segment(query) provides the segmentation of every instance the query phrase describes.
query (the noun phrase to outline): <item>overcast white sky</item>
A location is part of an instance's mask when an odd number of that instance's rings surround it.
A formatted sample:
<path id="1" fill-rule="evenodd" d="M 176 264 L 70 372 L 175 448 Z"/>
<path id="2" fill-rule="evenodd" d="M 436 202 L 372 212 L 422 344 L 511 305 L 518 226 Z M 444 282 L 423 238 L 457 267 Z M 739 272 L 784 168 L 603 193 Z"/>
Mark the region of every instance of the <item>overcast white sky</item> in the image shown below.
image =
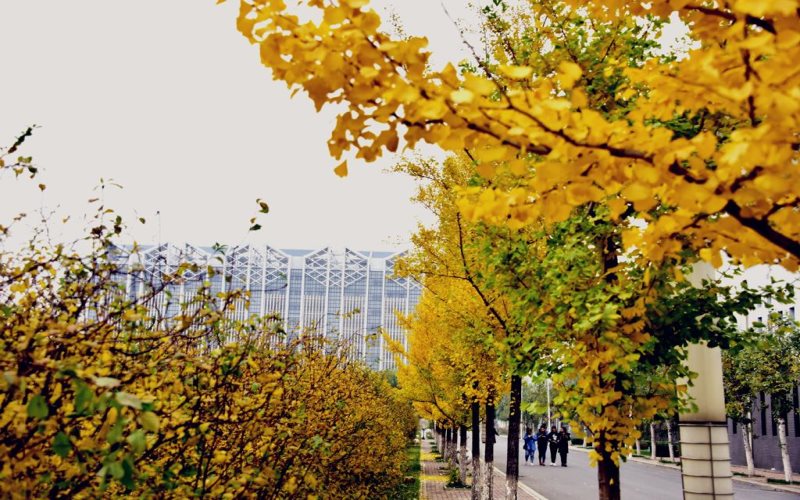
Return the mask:
<path id="1" fill-rule="evenodd" d="M 211 0 L 141 0 L 134 2 L 99 0 L 4 0 L 0 5 L 0 60 L 4 66 L 0 91 L 0 144 L 6 146 L 29 124 L 41 125 L 22 152 L 33 155 L 42 172 L 36 181 L 15 180 L 9 172 L 0 173 L 0 224 L 19 211 L 33 212 L 42 207 L 77 216 L 87 211 L 87 200 L 98 195 L 99 178 L 112 179 L 125 188 L 105 190 L 105 204 L 119 210 L 131 224 L 129 237 L 148 244 L 159 240 L 156 212 L 161 212 L 160 240 L 198 244 L 254 242 L 293 248 L 329 245 L 378 250 L 403 247 L 422 212 L 408 203 L 414 187 L 407 179 L 381 172 L 392 160 L 373 164 L 350 162 L 350 176 L 342 180 L 334 175 L 326 144 L 334 114 L 316 114 L 310 101 L 300 94 L 291 101 L 284 84 L 272 81 L 268 70 L 259 64 L 257 51 L 234 29 L 238 1 L 218 6 Z M 374 3 L 379 11 L 389 5 L 398 14 L 408 33 L 428 35 L 438 64 L 466 57 L 457 32 L 437 1 L 422 0 L 382 0 Z M 264 230 L 247 234 L 248 218 L 256 212 L 256 197 L 268 201 L 272 213 L 259 218 Z M 463 0 L 444 0 L 455 17 L 470 16 Z M 62 226 L 58 217 L 55 233 L 68 239 L 77 235 L 75 226 Z M 35 187 L 39 181 L 49 186 L 43 194 Z M 144 227 L 134 220 L 141 215 L 148 220 Z"/>

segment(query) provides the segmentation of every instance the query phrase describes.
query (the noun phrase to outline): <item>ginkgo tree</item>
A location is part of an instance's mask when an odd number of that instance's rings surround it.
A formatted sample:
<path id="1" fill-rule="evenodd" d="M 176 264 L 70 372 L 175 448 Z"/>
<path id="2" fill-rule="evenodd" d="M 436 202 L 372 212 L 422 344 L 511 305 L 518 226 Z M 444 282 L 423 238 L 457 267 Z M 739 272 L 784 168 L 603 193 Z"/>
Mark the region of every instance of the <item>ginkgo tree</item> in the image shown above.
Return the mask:
<path id="1" fill-rule="evenodd" d="M 481 404 L 485 407 L 486 434 L 493 433 L 494 407 L 504 390 L 508 369 L 499 353 L 505 350 L 506 325 L 491 298 L 486 298 L 470 274 L 474 271 L 470 259 L 464 254 L 467 229 L 460 224 L 453 191 L 442 187 L 444 177 L 439 174 L 438 165 L 432 162 L 422 161 L 402 164 L 397 169 L 418 178 L 434 179 L 433 185 L 420 187 L 417 201 L 429 208 L 438 219 L 435 227 L 421 227 L 413 237 L 414 250 L 397 265 L 397 273 L 417 278 L 424 286 L 422 299 L 415 312 L 405 323 L 409 333 L 409 350 L 405 357 L 409 365 L 399 369 L 400 385 L 416 392 L 421 385 L 408 375 L 414 373 L 436 378 L 436 373 L 431 367 L 434 360 L 440 367 L 440 383 L 456 380 L 457 391 L 451 394 L 452 403 L 469 412 L 473 431 L 473 492 L 482 489 L 491 495 L 493 441 L 487 438 L 483 465 L 480 471 L 478 439 L 481 433 L 477 426 Z M 510 475 L 516 490 L 516 469 Z"/>
<path id="2" fill-rule="evenodd" d="M 621 2 L 525 1 L 509 15 L 493 12 L 494 53 L 460 66 L 430 67 L 424 38 L 395 39 L 380 30 L 380 17 L 362 0 L 297 2 L 319 10 L 319 17 L 300 17 L 306 10 L 288 8 L 284 2 L 243 0 L 238 25 L 242 34 L 261 47 L 261 61 L 292 89 L 306 91 L 318 108 L 330 102 L 341 107 L 328 147 L 335 159 L 354 152 L 356 158 L 371 161 L 384 153 L 424 141 L 456 154 L 467 153 L 484 182 L 461 186 L 459 208 L 465 220 L 490 222 L 514 231 L 529 228 L 549 232 L 560 223 L 563 236 L 587 239 L 579 226 L 598 222 L 609 231 L 611 245 L 601 261 L 588 260 L 582 271 L 598 271 L 607 278 L 589 303 L 600 306 L 610 288 L 619 300 L 595 312 L 585 333 L 601 334 L 611 348 L 603 357 L 588 358 L 588 373 L 603 366 L 610 381 L 639 360 L 609 353 L 635 356 L 648 342 L 655 325 L 638 323 L 664 304 L 647 296 L 651 281 L 671 288 L 671 280 L 682 281 L 683 265 L 697 257 L 719 266 L 725 252 L 735 264 L 778 263 L 795 270 L 800 256 L 797 212 L 797 76 L 792 62 L 797 55 L 800 26 L 795 11 L 798 2 L 695 2 L 685 1 Z M 688 30 L 689 47 L 677 57 L 663 57 L 648 51 L 616 55 L 616 35 L 649 23 L 657 30 L 673 14 Z M 579 297 L 576 281 L 545 297 L 561 296 L 565 304 Z M 621 429 L 610 447 L 598 450 L 614 463 L 625 434 Z M 597 403 L 618 401 L 617 389 L 599 388 Z M 584 18 L 585 28 L 569 31 L 574 18 Z M 338 175 L 347 175 L 346 160 L 335 169 Z M 629 270 L 618 268 L 622 261 L 637 264 Z M 629 311 L 620 323 L 617 307 Z M 577 403 L 593 396 L 582 394 Z M 605 245 L 592 241 L 598 251 Z"/>
<path id="3" fill-rule="evenodd" d="M 292 89 L 306 91 L 318 109 L 329 103 L 342 105 L 328 146 L 335 159 L 352 150 L 359 159 L 373 161 L 385 151 L 397 151 L 401 138 L 407 148 L 422 140 L 458 154 L 468 149 L 487 173 L 507 165 L 521 180 L 513 189 L 482 188 L 465 191 L 463 210 L 472 218 L 500 222 L 518 227 L 542 219 L 553 222 L 565 219 L 573 206 L 608 199 L 614 219 L 629 215 L 631 206 L 646 223 L 626 228 L 625 249 L 635 248 L 652 261 L 679 253 L 687 242 L 699 251 L 702 258 L 718 266 L 721 250 L 745 265 L 771 261 L 796 270 L 800 253 L 796 124 L 800 105 L 795 64 L 800 50 L 800 20 L 796 17 L 797 0 L 770 2 L 740 0 L 730 3 L 677 0 L 590 2 L 524 1 L 533 18 L 541 4 L 583 8 L 591 20 L 610 21 L 647 17 L 665 19 L 674 13 L 689 29 L 688 36 L 696 45 L 682 57 L 667 61 L 654 57 L 641 66 L 629 67 L 624 59 L 616 62 L 629 81 L 617 89 L 613 102 L 633 107 L 621 117 L 588 107 L 587 91 L 597 76 L 577 58 L 560 62 L 552 73 L 537 73 L 527 60 L 490 65 L 478 60 L 476 71 L 460 74 L 454 65 L 431 69 L 424 37 L 395 39 L 381 30 L 381 19 L 364 0 L 311 0 L 296 2 L 318 10 L 319 16 L 300 17 L 304 11 L 277 0 L 242 0 L 237 29 L 260 48 L 261 61 Z M 675 117 L 687 117 L 694 125 L 679 133 L 668 126 Z M 346 161 L 336 169 L 341 176 L 347 173 Z"/>
<path id="4" fill-rule="evenodd" d="M 462 439 L 466 439 L 466 429 L 471 423 L 473 411 L 479 411 L 479 405 L 486 402 L 490 389 L 501 384 L 492 351 L 479 342 L 480 337 L 471 333 L 469 324 L 463 320 L 471 314 L 463 306 L 463 299 L 470 299 L 463 289 L 439 286 L 431 281 L 414 313 L 403 319 L 403 325 L 408 332 L 408 350 L 398 343 L 392 346 L 403 361 L 398 364 L 398 380 L 402 395 L 412 401 L 420 416 L 435 421 L 449 429 L 451 434 L 458 432 Z M 476 492 L 484 488 L 483 480 L 487 479 L 481 467 L 479 448 L 477 454 L 474 446 L 482 433 L 479 429 L 473 428 L 472 467 L 472 489 Z M 462 441 L 462 447 L 459 458 L 459 476 L 462 483 L 466 483 L 466 443 Z M 455 457 L 455 446 L 443 447 L 445 457 L 452 461 Z"/>

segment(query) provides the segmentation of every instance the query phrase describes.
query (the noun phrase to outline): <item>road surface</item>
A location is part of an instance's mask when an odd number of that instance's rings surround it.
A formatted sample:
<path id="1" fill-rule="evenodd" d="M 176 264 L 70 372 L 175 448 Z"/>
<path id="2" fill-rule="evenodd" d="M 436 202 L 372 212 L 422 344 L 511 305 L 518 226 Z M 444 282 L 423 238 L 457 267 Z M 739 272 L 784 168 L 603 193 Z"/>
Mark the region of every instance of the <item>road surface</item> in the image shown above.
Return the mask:
<path id="1" fill-rule="evenodd" d="M 560 457 L 556 459 L 557 466 L 550 466 L 548 450 L 548 466 L 538 466 L 538 455 L 535 466 L 524 465 L 524 455 L 520 446 L 520 482 L 530 487 L 550 500 L 589 500 L 598 498 L 597 469 L 589 466 L 588 453 L 571 449 L 568 458 L 568 468 L 560 467 Z M 623 464 L 621 470 L 622 497 L 626 500 L 682 500 L 682 492 L 680 470 L 632 461 Z M 735 500 L 798 500 L 800 496 L 790 493 L 771 490 L 742 482 L 734 481 Z M 497 440 L 494 453 L 496 467 L 505 472 L 507 443 L 506 436 L 500 435 Z"/>

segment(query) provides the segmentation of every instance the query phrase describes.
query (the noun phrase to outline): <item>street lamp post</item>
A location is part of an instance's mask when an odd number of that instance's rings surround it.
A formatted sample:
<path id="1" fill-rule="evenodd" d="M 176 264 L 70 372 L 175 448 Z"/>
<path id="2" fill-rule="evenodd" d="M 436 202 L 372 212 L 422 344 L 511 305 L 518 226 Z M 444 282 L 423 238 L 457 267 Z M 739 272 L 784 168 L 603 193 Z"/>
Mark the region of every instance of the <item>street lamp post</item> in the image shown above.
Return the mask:
<path id="1" fill-rule="evenodd" d="M 546 387 L 547 401 L 547 426 L 548 432 L 551 428 L 551 402 L 550 387 L 551 381 L 548 377 L 545 382 Z"/>

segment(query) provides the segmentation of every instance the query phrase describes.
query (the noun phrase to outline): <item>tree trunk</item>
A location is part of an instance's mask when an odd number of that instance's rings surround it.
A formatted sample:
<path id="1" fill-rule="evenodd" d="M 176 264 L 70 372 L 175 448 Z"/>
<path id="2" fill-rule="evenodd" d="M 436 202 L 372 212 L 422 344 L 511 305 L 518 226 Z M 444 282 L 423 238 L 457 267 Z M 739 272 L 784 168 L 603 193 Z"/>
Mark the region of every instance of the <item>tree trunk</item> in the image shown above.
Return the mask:
<path id="1" fill-rule="evenodd" d="M 445 434 L 445 430 L 440 421 L 439 424 L 439 440 L 437 445 L 439 449 L 439 453 L 443 455 L 444 453 Z"/>
<path id="2" fill-rule="evenodd" d="M 466 484 L 466 476 L 467 468 L 466 463 L 467 451 L 467 447 L 466 443 L 467 439 L 467 427 L 462 424 L 459 427 L 460 448 L 459 451 L 459 479 L 462 484 Z"/>
<path id="3" fill-rule="evenodd" d="M 494 428 L 495 424 L 495 408 L 492 396 L 490 396 L 485 405 L 485 417 L 486 415 L 485 430 L 486 434 L 484 452 L 483 489 L 483 494 L 482 498 L 485 500 L 493 500 L 493 448 L 496 437 Z"/>
<path id="4" fill-rule="evenodd" d="M 444 461 L 446 460 L 447 452 L 447 443 L 446 428 L 440 425 L 440 433 L 439 453 Z"/>
<path id="5" fill-rule="evenodd" d="M 452 459 L 452 428 L 448 427 L 445 432 L 445 455 L 446 461 L 449 467 L 452 467 L 453 464 Z"/>
<path id="6" fill-rule="evenodd" d="M 637 455 L 641 455 L 641 446 L 640 439 L 636 439 L 635 444 L 636 453 Z"/>
<path id="7" fill-rule="evenodd" d="M 669 456 L 670 461 L 674 463 L 674 452 L 672 442 L 672 429 L 670 419 L 666 420 L 667 436 Z"/>
<path id="8" fill-rule="evenodd" d="M 443 427 L 442 436 L 442 447 L 440 448 L 440 452 L 445 462 L 447 462 L 449 458 L 449 438 L 450 440 L 449 432 L 450 432 L 449 428 Z"/>
<path id="9" fill-rule="evenodd" d="M 786 440 L 786 423 L 785 418 L 781 417 L 777 419 L 778 425 L 778 438 L 781 455 L 785 481 L 788 483 L 792 483 L 792 468 Z"/>
<path id="10" fill-rule="evenodd" d="M 753 477 L 754 473 L 754 465 L 752 445 L 752 422 L 750 421 L 742 425 L 742 436 L 746 461 L 747 467 L 747 477 Z"/>
<path id="11" fill-rule="evenodd" d="M 472 453 L 472 475 L 471 500 L 480 500 L 481 496 L 481 489 L 482 483 L 481 474 L 480 451 L 480 408 L 478 402 L 474 401 L 471 404 L 471 418 L 472 440 L 471 455 Z"/>
<path id="12" fill-rule="evenodd" d="M 517 500 L 517 486 L 519 471 L 519 452 L 521 409 L 522 381 L 520 376 L 512 374 L 511 380 L 508 437 L 507 441 L 506 484 L 506 500 Z"/>
<path id="13" fill-rule="evenodd" d="M 453 426 L 451 431 L 450 454 L 450 461 L 451 467 L 455 467 L 458 460 L 458 433 L 457 424 L 453 423 Z"/>
<path id="14" fill-rule="evenodd" d="M 657 456 L 656 449 L 656 440 L 655 423 L 651 421 L 650 426 L 650 437 L 651 445 L 650 443 L 651 448 L 650 453 L 651 451 L 651 457 L 650 455 L 651 460 L 656 460 Z"/>
<path id="15" fill-rule="evenodd" d="M 595 441 L 595 451 L 600 455 L 600 460 L 598 463 L 598 478 L 599 500 L 621 500 L 621 495 L 619 467 L 615 464 L 611 458 L 611 452 L 606 451 L 605 446 L 606 442 L 605 435 L 601 434 Z"/>

